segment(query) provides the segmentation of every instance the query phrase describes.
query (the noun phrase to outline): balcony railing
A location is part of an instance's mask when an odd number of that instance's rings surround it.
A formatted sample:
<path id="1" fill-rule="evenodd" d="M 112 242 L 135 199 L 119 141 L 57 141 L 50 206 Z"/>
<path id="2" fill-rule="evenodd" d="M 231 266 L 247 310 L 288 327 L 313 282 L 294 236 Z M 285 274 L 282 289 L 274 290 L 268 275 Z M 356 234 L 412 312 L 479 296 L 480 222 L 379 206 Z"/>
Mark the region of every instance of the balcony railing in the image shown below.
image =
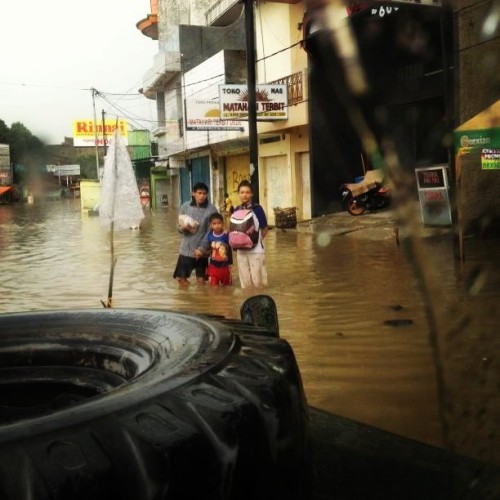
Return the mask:
<path id="1" fill-rule="evenodd" d="M 226 16 L 231 10 L 239 4 L 239 10 L 243 7 L 242 0 L 214 0 L 211 5 L 205 13 L 206 24 L 207 26 L 218 25 L 229 25 L 235 18 L 230 15 Z M 296 4 L 303 0 L 267 0 L 270 2 L 286 4 Z M 425 2 L 436 2 L 441 0 L 421 0 Z"/>
<path id="2" fill-rule="evenodd" d="M 288 91 L 288 104 L 289 106 L 297 104 L 303 101 L 303 72 L 298 72 L 268 83 L 272 84 L 276 84 L 287 85 Z"/>
<path id="3" fill-rule="evenodd" d="M 181 71 L 181 59 L 180 52 L 165 52 L 159 51 L 154 57 L 154 61 L 153 65 L 146 73 L 143 77 L 143 86 L 145 94 L 153 93 L 163 89 L 166 83 Z"/>
<path id="4" fill-rule="evenodd" d="M 237 4 L 239 3 L 239 0 L 216 0 L 213 4 L 205 13 L 206 23 L 207 26 L 211 26 L 215 20 L 219 19 L 222 15 L 228 11 Z"/>

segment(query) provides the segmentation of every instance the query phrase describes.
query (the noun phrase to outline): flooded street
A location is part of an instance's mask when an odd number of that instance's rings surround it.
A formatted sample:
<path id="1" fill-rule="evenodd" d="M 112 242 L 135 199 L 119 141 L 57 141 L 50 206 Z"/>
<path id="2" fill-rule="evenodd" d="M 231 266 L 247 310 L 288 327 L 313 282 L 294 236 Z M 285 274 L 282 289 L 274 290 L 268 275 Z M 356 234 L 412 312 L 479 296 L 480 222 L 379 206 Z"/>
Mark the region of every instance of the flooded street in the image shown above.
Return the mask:
<path id="1" fill-rule="evenodd" d="M 429 289 L 424 292 L 403 246 L 397 246 L 394 239 L 368 240 L 360 234 L 339 236 L 272 229 L 265 243 L 270 286 L 264 291 L 277 302 L 281 337 L 289 341 L 296 353 L 309 405 L 429 444 L 453 447 L 456 451 L 488 461 L 500 462 L 498 431 L 500 413 L 498 313 L 500 276 L 498 240 L 467 241 L 467 259 L 462 266 L 454 259 L 450 238 L 427 239 L 422 245 L 431 280 Z M 78 199 L 0 206 L 0 247 L 1 277 L 0 312 L 102 307 L 100 301 L 107 299 L 110 264 L 110 236 L 100 226 L 98 217 L 82 216 Z M 177 212 L 170 208 L 147 215 L 141 229 L 115 233 L 115 253 L 118 257 L 113 282 L 113 305 L 117 308 L 142 308 L 205 312 L 239 318 L 239 306 L 252 292 L 235 287 L 220 289 L 190 287 L 181 291 L 172 277 L 180 236 L 175 229 Z M 440 419 L 440 393 L 445 413 Z"/>

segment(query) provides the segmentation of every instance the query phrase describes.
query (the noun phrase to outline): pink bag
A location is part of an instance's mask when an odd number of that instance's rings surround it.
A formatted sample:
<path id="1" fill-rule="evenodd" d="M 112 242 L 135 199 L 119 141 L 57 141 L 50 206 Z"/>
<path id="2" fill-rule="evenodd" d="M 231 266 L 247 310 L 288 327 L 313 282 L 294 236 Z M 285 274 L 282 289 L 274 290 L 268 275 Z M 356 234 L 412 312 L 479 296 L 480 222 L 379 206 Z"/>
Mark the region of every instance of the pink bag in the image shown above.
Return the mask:
<path id="1" fill-rule="evenodd" d="M 230 216 L 229 233 L 229 243 L 232 249 L 249 249 L 255 247 L 259 240 L 259 233 L 255 219 L 256 217 L 252 209 L 241 209 L 236 211 Z"/>

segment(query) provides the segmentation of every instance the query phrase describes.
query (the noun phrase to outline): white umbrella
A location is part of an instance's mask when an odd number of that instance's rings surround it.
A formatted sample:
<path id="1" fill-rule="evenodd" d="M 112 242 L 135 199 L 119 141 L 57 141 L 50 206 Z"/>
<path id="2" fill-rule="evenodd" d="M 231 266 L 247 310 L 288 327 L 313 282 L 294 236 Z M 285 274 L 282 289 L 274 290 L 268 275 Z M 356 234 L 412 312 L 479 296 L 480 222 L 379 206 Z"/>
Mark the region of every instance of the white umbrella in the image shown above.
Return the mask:
<path id="1" fill-rule="evenodd" d="M 124 142 L 116 129 L 110 140 L 108 151 L 105 159 L 103 175 L 101 182 L 101 194 L 99 208 L 99 216 L 101 225 L 111 232 L 111 267 L 107 302 L 101 301 L 104 307 L 111 307 L 114 268 L 117 260 L 114 255 L 114 231 L 127 230 L 138 227 L 144 216 L 137 183 L 130 158 Z"/>
<path id="2" fill-rule="evenodd" d="M 116 129 L 110 141 L 105 161 L 103 175 L 101 183 L 101 198 L 99 206 L 99 214 L 101 225 L 107 229 L 118 231 L 138 227 L 144 216 L 144 212 L 140 200 L 139 190 L 130 158 L 124 142 Z"/>

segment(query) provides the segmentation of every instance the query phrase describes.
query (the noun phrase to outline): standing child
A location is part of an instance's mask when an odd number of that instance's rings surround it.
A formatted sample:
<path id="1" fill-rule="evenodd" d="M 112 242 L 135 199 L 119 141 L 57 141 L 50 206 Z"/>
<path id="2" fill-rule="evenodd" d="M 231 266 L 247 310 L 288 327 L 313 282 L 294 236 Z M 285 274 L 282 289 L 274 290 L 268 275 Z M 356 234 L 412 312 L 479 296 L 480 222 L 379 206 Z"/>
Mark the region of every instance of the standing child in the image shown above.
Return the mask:
<path id="1" fill-rule="evenodd" d="M 232 251 L 229 245 L 228 233 L 224 229 L 224 221 L 223 216 L 219 213 L 212 213 L 209 218 L 210 230 L 207 235 L 209 250 L 208 277 L 210 286 L 227 285 L 232 285 L 231 271 L 232 259 Z"/>
<path id="2" fill-rule="evenodd" d="M 242 180 L 238 186 L 238 192 L 241 204 L 235 208 L 235 212 L 242 209 L 248 209 L 252 210 L 255 216 L 257 224 L 255 224 L 258 233 L 258 240 L 253 248 L 241 249 L 237 249 L 237 256 L 238 270 L 240 282 L 242 288 L 247 288 L 251 286 L 259 288 L 267 285 L 267 274 L 263 241 L 268 233 L 268 226 L 266 214 L 262 206 L 253 202 L 253 192 L 251 184 L 248 180 Z"/>

